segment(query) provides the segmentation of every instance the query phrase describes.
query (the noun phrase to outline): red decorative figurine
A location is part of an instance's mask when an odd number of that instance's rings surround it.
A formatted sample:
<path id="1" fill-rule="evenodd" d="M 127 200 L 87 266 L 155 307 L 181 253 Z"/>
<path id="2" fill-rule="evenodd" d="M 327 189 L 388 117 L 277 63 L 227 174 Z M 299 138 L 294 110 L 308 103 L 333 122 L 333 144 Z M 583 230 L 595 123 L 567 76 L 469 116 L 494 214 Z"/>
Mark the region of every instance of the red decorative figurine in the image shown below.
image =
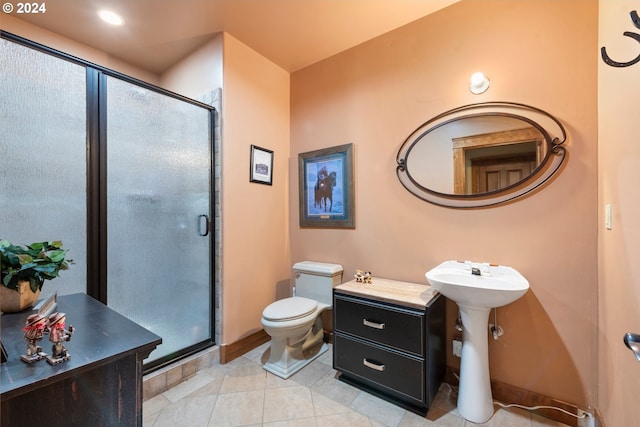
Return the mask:
<path id="1" fill-rule="evenodd" d="M 25 355 L 21 355 L 21 360 L 26 363 L 30 364 L 46 357 L 46 353 L 42 352 L 42 348 L 37 343 L 42 339 L 47 327 L 47 318 L 39 314 L 33 314 L 28 317 L 23 330 L 25 331 L 24 338 L 27 342 L 27 350 Z"/>
<path id="2" fill-rule="evenodd" d="M 65 322 L 66 314 L 57 312 L 52 314 L 51 314 L 48 320 L 49 340 L 53 343 L 51 356 L 47 356 L 47 362 L 53 365 L 55 365 L 70 359 L 71 357 L 68 351 L 63 345 L 63 341 L 70 341 L 71 335 L 75 332 L 74 327 L 70 325 L 68 330 L 65 330 Z"/>

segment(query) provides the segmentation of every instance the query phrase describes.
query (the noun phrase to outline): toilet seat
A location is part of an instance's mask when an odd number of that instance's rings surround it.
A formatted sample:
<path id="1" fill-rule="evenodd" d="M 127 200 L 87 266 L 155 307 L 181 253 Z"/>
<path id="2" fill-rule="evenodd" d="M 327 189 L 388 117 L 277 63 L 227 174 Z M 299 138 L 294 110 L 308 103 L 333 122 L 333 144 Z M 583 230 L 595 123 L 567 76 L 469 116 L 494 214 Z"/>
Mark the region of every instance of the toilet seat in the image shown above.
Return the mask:
<path id="1" fill-rule="evenodd" d="M 300 297 L 290 297 L 275 302 L 266 307 L 263 312 L 263 317 L 265 320 L 278 322 L 294 320 L 303 318 L 313 313 L 316 309 L 318 304 L 317 301 L 308 298 Z"/>

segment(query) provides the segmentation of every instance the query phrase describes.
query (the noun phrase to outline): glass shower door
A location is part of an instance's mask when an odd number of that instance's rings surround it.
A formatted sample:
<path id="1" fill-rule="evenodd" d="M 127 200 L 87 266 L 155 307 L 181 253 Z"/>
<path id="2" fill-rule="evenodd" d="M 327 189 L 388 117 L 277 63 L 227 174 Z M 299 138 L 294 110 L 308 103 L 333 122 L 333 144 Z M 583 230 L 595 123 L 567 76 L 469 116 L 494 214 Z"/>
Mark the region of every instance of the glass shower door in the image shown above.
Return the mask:
<path id="1" fill-rule="evenodd" d="M 107 77 L 107 123 L 106 127 L 107 153 L 107 258 L 108 306 L 162 337 L 163 342 L 145 361 L 161 363 L 176 353 L 211 339 L 213 306 L 212 295 L 212 231 L 210 227 L 212 187 L 212 150 L 210 112 L 205 108 L 111 77 Z"/>

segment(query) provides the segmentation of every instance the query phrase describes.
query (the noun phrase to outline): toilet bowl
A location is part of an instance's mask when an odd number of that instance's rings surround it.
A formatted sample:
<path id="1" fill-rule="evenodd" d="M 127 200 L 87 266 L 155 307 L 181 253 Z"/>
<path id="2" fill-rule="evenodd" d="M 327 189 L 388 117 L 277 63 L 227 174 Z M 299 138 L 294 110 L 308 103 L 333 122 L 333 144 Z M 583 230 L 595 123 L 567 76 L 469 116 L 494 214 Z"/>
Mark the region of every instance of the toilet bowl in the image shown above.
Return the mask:
<path id="1" fill-rule="evenodd" d="M 271 337 L 269 358 L 267 362 L 263 364 L 264 369 L 282 378 L 286 379 L 328 350 L 327 344 L 323 342 L 324 334 L 320 313 L 332 307 L 332 288 L 341 283 L 342 275 L 342 265 L 305 261 L 295 264 L 293 269 L 296 276 L 294 292 L 295 296 L 276 301 L 264 309 L 261 322 L 266 333 Z"/>

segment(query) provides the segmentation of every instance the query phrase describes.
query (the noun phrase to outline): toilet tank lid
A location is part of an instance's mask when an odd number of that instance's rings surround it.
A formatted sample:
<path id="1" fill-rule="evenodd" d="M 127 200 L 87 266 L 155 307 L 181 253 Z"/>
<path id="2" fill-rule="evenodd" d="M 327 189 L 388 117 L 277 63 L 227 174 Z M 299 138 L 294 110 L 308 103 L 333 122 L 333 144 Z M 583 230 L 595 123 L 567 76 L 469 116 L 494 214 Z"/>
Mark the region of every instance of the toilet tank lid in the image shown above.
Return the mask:
<path id="1" fill-rule="evenodd" d="M 339 264 L 324 263 L 320 262 L 308 261 L 302 261 L 294 264 L 293 269 L 296 272 L 310 273 L 314 274 L 330 276 L 334 276 L 343 272 L 343 267 Z"/>

